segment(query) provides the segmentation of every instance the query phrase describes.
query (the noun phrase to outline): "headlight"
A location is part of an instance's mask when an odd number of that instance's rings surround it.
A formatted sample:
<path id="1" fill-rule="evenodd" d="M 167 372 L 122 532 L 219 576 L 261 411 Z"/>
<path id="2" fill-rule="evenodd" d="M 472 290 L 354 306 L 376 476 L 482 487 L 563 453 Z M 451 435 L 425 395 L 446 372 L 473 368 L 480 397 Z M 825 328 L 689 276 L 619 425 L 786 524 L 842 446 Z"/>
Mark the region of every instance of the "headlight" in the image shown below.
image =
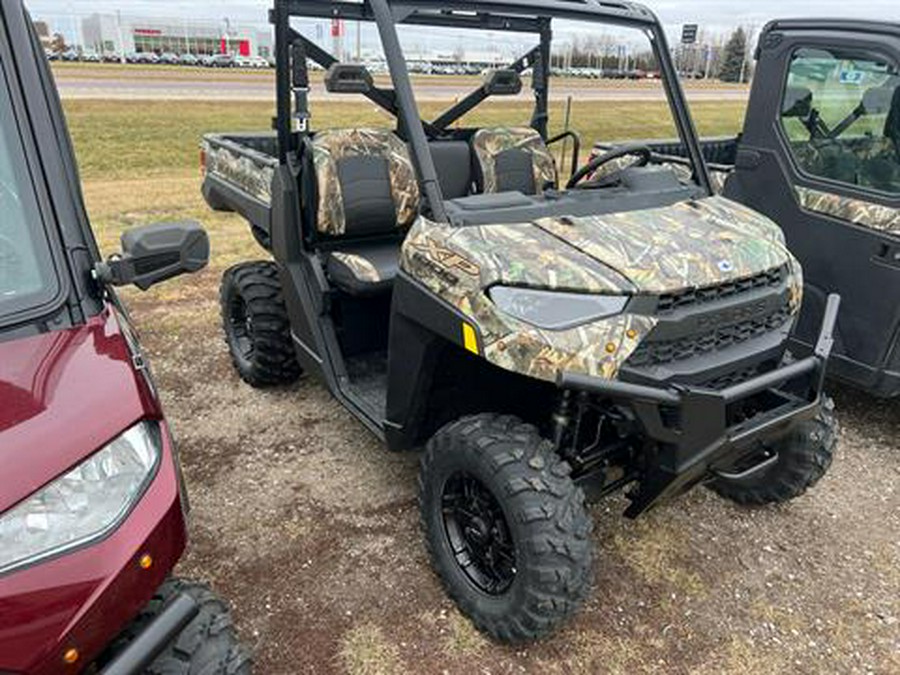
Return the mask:
<path id="1" fill-rule="evenodd" d="M 154 475 L 161 453 L 161 433 L 159 423 L 145 420 L 132 427 L 72 470 L 54 480 L 0 516 L 0 573 L 40 560 L 102 537 L 111 531 L 126 517 Z"/>
<path id="2" fill-rule="evenodd" d="M 564 330 L 621 313 L 628 302 L 628 296 L 619 296 L 593 295 L 501 286 L 495 286 L 489 290 L 490 297 L 496 306 L 504 312 L 536 327 L 549 330 Z"/>

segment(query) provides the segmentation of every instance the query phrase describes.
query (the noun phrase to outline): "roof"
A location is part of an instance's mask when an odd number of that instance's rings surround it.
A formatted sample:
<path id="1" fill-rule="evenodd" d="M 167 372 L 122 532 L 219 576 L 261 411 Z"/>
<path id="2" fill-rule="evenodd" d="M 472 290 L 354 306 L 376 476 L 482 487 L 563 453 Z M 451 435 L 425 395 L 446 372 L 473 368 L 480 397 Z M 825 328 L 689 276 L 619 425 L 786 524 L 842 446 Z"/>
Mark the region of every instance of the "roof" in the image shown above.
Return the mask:
<path id="1" fill-rule="evenodd" d="M 813 19 L 800 18 L 796 19 L 778 19 L 770 22 L 763 28 L 763 33 L 781 30 L 854 32 L 865 33 L 876 33 L 900 36 L 900 23 L 839 18 L 819 18 Z"/>
<path id="2" fill-rule="evenodd" d="M 645 27 L 659 25 L 656 17 L 650 9 L 639 3 L 613 0 L 387 0 L 398 23 L 530 32 L 540 32 L 547 18 L 560 18 L 576 20 L 590 20 L 635 27 Z M 368 2 L 349 2 L 342 0 L 275 0 L 277 5 L 286 5 L 292 16 L 324 18 L 341 18 L 351 20 L 375 20 Z"/>

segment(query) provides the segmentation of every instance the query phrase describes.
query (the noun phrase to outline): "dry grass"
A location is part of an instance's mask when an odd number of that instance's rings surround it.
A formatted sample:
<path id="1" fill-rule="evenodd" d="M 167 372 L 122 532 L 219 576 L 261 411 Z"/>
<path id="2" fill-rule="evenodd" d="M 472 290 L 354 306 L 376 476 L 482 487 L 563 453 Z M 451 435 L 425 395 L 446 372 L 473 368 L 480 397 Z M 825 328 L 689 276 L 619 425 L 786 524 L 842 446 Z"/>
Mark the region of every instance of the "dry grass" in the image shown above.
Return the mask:
<path id="1" fill-rule="evenodd" d="M 350 630 L 341 641 L 340 658 L 345 669 L 351 675 L 397 675 L 406 671 L 401 664 L 398 647 L 388 641 L 381 628 L 373 624 L 363 624 Z"/>
<path id="2" fill-rule="evenodd" d="M 663 587 L 662 599 L 676 594 L 684 598 L 702 598 L 706 593 L 706 588 L 701 578 L 695 571 L 689 559 L 689 552 L 682 530 L 654 514 L 650 514 L 645 519 L 636 521 L 628 527 L 615 533 L 613 540 L 613 548 L 646 583 Z"/>
<path id="3" fill-rule="evenodd" d="M 199 175 L 199 141 L 204 133 L 232 131 L 258 131 L 270 128 L 274 107 L 266 103 L 181 102 L 169 101 L 111 101 L 76 100 L 64 102 L 70 130 L 77 151 L 82 178 L 87 181 L 141 181 L 195 177 Z M 573 104 L 571 126 L 580 132 L 586 147 L 596 140 L 671 137 L 675 134 L 665 102 L 610 102 L 582 101 Z M 391 118 L 368 102 L 317 102 L 312 103 L 313 125 L 333 127 L 373 125 L 386 126 L 393 124 Z M 740 129 L 745 104 L 734 102 L 713 103 L 697 102 L 692 108 L 699 132 L 708 135 L 734 134 Z M 467 124 L 480 125 L 527 124 L 531 109 L 527 103 L 514 101 L 494 101 L 480 107 L 464 120 Z M 551 127 L 554 132 L 562 127 L 564 103 L 554 102 L 551 106 Z M 422 114 L 431 119 L 447 105 L 436 102 L 422 104 Z M 130 199 L 134 192 L 110 188 L 110 197 L 116 205 Z M 160 210 L 176 203 L 162 191 L 162 184 L 148 184 L 147 188 L 160 190 Z"/>

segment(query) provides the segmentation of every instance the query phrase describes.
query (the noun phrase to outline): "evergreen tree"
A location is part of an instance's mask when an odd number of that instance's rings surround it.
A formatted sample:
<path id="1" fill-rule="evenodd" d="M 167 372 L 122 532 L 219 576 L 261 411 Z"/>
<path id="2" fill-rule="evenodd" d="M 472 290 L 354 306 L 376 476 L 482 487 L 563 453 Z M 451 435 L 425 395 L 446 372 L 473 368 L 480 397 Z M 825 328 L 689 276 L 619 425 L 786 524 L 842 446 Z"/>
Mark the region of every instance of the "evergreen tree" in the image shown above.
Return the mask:
<path id="1" fill-rule="evenodd" d="M 739 82 L 744 71 L 744 63 L 746 58 L 747 42 L 747 35 L 742 27 L 738 27 L 732 34 L 724 49 L 722 62 L 719 73 L 719 78 L 725 82 Z"/>

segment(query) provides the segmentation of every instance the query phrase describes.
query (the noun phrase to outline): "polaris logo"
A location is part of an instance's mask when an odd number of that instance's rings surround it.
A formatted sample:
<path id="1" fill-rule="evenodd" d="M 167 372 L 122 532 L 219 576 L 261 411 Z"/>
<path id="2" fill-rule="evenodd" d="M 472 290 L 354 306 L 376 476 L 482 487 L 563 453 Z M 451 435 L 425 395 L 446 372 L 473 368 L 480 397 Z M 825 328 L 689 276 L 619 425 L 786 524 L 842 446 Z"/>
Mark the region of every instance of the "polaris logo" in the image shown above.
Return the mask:
<path id="1" fill-rule="evenodd" d="M 718 312 L 697 317 L 697 326 L 702 331 L 709 331 L 720 327 L 753 319 L 765 314 L 768 308 L 768 303 L 764 300 L 760 300 L 755 302 L 737 307 L 724 310 Z"/>

